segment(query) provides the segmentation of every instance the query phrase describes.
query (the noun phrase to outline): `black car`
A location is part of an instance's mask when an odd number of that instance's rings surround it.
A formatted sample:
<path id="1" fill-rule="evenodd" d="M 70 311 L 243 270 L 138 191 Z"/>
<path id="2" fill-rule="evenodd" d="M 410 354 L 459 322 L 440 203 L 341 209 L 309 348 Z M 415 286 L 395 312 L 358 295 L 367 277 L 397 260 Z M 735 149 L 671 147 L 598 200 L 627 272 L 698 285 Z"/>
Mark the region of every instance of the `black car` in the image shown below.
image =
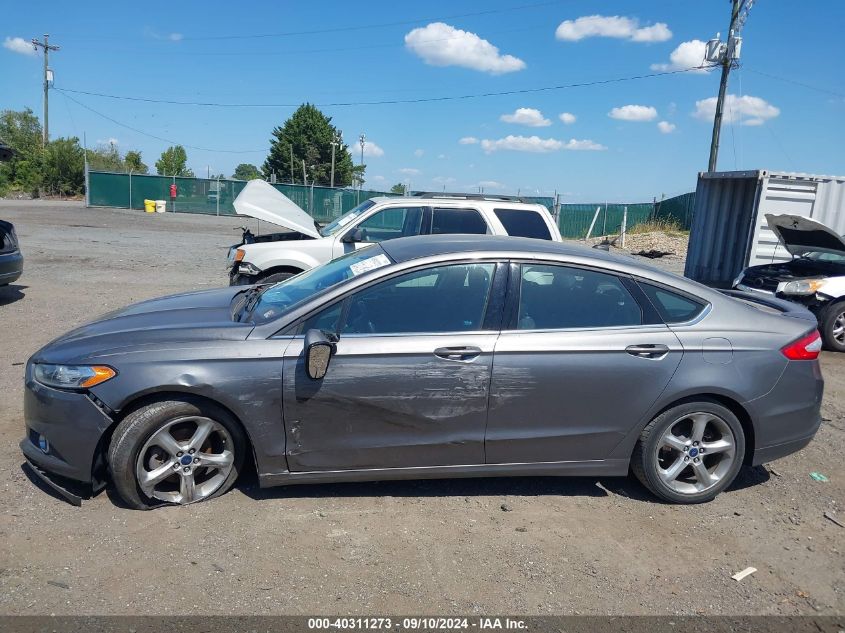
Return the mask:
<path id="1" fill-rule="evenodd" d="M 10 222 L 0 221 L 0 287 L 14 282 L 21 276 L 23 268 L 23 258 L 20 252 L 17 237 L 13 226 Z"/>

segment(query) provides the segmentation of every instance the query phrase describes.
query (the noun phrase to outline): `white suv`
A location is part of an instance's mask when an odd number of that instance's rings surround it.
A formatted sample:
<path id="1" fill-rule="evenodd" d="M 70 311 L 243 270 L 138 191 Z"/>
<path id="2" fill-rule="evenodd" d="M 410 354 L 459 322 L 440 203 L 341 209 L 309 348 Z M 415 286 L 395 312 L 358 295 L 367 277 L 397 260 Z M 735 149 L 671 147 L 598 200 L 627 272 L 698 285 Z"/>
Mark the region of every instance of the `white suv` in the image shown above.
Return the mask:
<path id="1" fill-rule="evenodd" d="M 322 228 L 304 211 L 271 185 L 261 180 L 252 180 L 234 201 L 235 212 L 286 228 L 288 232 L 255 236 L 245 229 L 243 242 L 229 249 L 230 285 L 277 282 L 373 242 L 421 234 L 480 234 L 507 235 L 561 241 L 561 236 L 550 213 L 543 205 L 524 203 L 518 198 L 505 196 L 458 194 L 424 194 L 408 197 L 379 197 L 366 200 L 336 220 Z"/>

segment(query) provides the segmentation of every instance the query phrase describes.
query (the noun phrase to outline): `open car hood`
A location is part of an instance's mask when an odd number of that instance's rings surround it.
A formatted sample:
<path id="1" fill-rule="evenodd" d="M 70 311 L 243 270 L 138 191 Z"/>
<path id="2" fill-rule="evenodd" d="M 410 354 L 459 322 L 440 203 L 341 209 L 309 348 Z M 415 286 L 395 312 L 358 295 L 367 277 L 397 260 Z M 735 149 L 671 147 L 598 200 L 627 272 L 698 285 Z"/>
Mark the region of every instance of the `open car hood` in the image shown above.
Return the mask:
<path id="1" fill-rule="evenodd" d="M 312 217 L 269 183 L 259 179 L 250 180 L 232 203 L 238 215 L 251 217 L 269 222 L 296 231 L 313 238 L 321 237 L 316 228 L 315 223 Z"/>
<path id="2" fill-rule="evenodd" d="M 828 227 L 814 220 L 802 216 L 786 214 L 780 215 L 766 214 L 765 218 L 770 228 L 790 253 L 796 256 L 811 252 L 831 253 L 845 255 L 845 240 Z"/>

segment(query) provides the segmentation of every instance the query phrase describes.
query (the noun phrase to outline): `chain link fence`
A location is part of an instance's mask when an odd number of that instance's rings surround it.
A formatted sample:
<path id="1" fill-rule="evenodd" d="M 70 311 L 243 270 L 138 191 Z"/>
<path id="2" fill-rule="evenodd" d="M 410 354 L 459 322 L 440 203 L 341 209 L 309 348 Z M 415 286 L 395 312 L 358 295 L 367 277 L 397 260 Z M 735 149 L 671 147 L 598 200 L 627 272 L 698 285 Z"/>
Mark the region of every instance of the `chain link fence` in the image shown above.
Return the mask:
<path id="1" fill-rule="evenodd" d="M 144 210 L 144 200 L 166 200 L 168 212 L 218 215 L 235 215 L 233 201 L 246 185 L 246 181 L 219 179 L 189 178 L 88 171 L 87 206 L 124 208 Z M 593 223 L 592 235 L 619 234 L 626 207 L 628 230 L 639 224 L 654 222 L 675 226 L 680 230 L 689 230 L 694 204 L 694 192 L 657 202 L 626 204 L 560 204 L 557 213 L 561 235 L 566 238 L 584 238 Z M 362 201 L 375 197 L 392 197 L 398 194 L 376 191 L 283 184 L 273 184 L 277 189 L 321 223 L 330 222 L 350 210 Z M 525 201 L 544 205 L 551 213 L 555 214 L 555 199 L 550 197 L 522 197 Z M 174 182 L 177 187 L 177 196 L 171 205 L 170 187 Z"/>

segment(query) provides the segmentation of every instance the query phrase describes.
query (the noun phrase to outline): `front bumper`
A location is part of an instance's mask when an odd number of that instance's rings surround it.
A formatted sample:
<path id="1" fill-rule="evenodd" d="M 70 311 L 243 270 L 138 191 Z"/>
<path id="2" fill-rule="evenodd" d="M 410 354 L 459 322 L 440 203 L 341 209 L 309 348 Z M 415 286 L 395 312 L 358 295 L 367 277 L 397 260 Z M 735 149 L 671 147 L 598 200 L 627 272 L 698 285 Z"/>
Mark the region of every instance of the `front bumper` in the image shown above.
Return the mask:
<path id="1" fill-rule="evenodd" d="M 95 463 L 102 438 L 114 421 L 84 393 L 62 391 L 46 387 L 32 380 L 28 367 L 24 399 L 24 413 L 27 436 L 19 443 L 25 457 L 36 467 L 50 474 L 93 486 L 102 479 L 95 471 Z M 48 451 L 43 451 L 38 444 L 38 436 L 43 436 L 49 444 Z"/>
<path id="2" fill-rule="evenodd" d="M 0 285 L 5 285 L 15 282 L 21 275 L 23 271 L 23 257 L 18 250 L 13 252 L 0 255 Z"/>

